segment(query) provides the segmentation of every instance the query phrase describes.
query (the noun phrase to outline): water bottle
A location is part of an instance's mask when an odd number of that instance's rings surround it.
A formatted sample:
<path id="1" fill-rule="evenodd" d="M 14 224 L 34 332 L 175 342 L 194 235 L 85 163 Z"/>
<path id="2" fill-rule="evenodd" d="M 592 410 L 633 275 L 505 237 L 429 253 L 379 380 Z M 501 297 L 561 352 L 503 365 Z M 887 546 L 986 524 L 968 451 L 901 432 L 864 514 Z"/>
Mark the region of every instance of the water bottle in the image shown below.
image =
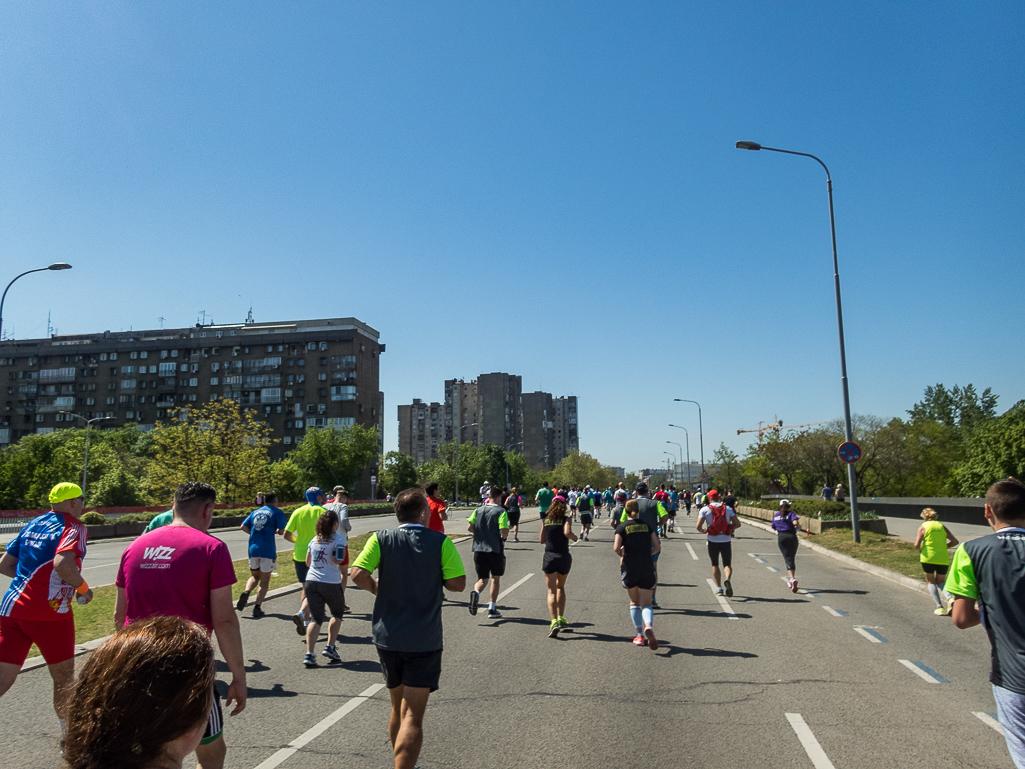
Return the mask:
<path id="1" fill-rule="evenodd" d="M 85 605 L 87 602 L 87 597 L 84 595 L 78 595 L 76 599 L 78 604 L 81 605 Z"/>

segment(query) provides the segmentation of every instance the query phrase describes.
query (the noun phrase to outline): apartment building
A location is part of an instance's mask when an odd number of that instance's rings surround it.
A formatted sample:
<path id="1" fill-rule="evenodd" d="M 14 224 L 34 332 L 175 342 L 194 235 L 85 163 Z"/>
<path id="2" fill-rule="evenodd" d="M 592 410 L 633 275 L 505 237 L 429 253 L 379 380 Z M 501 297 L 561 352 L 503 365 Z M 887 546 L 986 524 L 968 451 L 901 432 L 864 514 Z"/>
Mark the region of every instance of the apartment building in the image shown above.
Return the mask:
<path id="1" fill-rule="evenodd" d="M 402 405 L 398 406 L 399 428 L 399 442 L 398 451 L 412 458 L 417 465 L 437 457 L 438 444 L 446 442 L 445 437 L 451 430 L 446 431 L 446 414 L 444 405 L 436 402 L 427 404 L 419 399 L 415 399 L 411 405 Z"/>
<path id="2" fill-rule="evenodd" d="M 179 409 L 228 398 L 257 411 L 280 441 L 270 451 L 278 459 L 296 445 L 310 427 L 354 425 L 376 426 L 382 448 L 384 397 L 379 388 L 380 354 L 386 351 L 376 330 L 354 318 L 326 319 L 228 325 L 199 325 L 189 328 L 68 335 L 0 343 L 0 387 L 7 387 L 0 416 L 0 447 L 14 442 L 26 435 L 82 425 L 82 421 L 63 412 L 73 412 L 86 418 L 109 417 L 105 427 L 134 423 L 147 430 Z"/>
<path id="3" fill-rule="evenodd" d="M 480 446 L 480 409 L 478 385 L 476 380 L 468 383 L 460 379 L 445 380 L 445 441 L 471 442 Z"/>
<path id="4" fill-rule="evenodd" d="M 508 450 L 518 450 L 522 432 L 520 411 L 521 403 L 522 378 L 517 375 L 496 372 L 480 375 L 477 380 L 480 424 L 478 446 L 486 443 L 496 445 Z"/>
<path id="5" fill-rule="evenodd" d="M 553 399 L 554 420 L 553 433 L 554 459 L 553 465 L 573 451 L 579 450 L 577 396 L 561 396 Z"/>
<path id="6" fill-rule="evenodd" d="M 553 396 L 548 392 L 537 391 L 532 393 L 523 393 L 521 399 L 523 455 L 528 466 L 536 470 L 553 469 L 555 453 L 553 428 L 554 424 L 554 415 Z"/>

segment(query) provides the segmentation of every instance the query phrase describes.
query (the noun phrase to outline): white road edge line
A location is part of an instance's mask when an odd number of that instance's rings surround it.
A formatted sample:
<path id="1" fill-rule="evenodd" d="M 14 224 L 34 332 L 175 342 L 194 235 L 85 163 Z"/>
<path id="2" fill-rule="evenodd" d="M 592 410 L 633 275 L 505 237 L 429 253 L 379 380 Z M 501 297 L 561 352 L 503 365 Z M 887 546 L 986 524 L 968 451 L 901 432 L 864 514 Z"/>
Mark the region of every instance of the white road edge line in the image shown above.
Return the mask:
<path id="1" fill-rule="evenodd" d="M 928 683 L 934 684 L 949 683 L 947 680 L 942 681 L 935 677 L 912 661 L 904 659 L 898 659 L 900 663 L 920 677 Z"/>
<path id="2" fill-rule="evenodd" d="M 796 713 L 785 713 L 786 717 L 805 750 L 815 769 L 835 769 L 834 765 L 829 759 L 802 716 Z"/>
<path id="3" fill-rule="evenodd" d="M 705 578 L 713 594 L 723 609 L 728 614 L 728 619 L 735 620 L 739 619 L 727 601 L 724 597 L 716 594 L 717 588 L 713 579 L 709 578 Z"/>
<path id="4" fill-rule="evenodd" d="M 518 587 L 522 585 L 534 575 L 534 573 L 529 573 L 511 586 L 503 591 L 498 596 L 498 600 L 500 601 L 506 597 L 510 593 Z"/>
<path id="5" fill-rule="evenodd" d="M 998 720 L 995 719 L 987 713 L 979 711 L 973 711 L 972 714 L 982 721 L 982 722 L 996 731 L 1003 736 L 1004 732 L 1002 727 Z"/>
<path id="6" fill-rule="evenodd" d="M 274 769 L 303 747 L 326 731 L 332 726 L 357 707 L 385 687 L 383 683 L 373 684 L 359 695 L 351 699 L 344 705 L 325 718 L 313 727 L 258 765 L 255 769 Z"/>

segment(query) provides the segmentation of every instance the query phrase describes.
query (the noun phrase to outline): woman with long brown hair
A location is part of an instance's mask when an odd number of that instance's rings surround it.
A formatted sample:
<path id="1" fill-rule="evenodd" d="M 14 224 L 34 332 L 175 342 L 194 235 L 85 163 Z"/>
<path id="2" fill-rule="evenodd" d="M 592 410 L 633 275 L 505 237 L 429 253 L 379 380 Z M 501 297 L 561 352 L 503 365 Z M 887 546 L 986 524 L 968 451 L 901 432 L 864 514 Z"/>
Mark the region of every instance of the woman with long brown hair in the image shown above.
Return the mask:
<path id="1" fill-rule="evenodd" d="M 545 546 L 542 568 L 545 577 L 548 594 L 547 601 L 551 619 L 549 638 L 555 638 L 561 629 L 567 627 L 569 623 L 564 616 L 566 600 L 565 583 L 572 564 L 572 558 L 569 552 L 570 541 L 577 541 L 578 537 L 572 532 L 572 523 L 567 516 L 568 510 L 566 500 L 561 494 L 553 499 L 543 523 L 540 535 L 540 543 Z"/>

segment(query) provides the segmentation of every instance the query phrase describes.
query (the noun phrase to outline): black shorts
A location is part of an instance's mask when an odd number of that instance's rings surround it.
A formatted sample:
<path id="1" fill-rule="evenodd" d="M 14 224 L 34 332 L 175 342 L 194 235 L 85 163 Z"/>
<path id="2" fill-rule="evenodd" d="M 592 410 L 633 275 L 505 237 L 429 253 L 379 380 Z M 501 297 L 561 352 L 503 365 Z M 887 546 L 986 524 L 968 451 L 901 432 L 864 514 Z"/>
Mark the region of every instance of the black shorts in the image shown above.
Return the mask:
<path id="1" fill-rule="evenodd" d="M 568 553 L 546 552 L 544 552 L 542 570 L 546 574 L 556 573 L 567 576 L 570 571 L 572 563 L 572 556 Z"/>
<path id="2" fill-rule="evenodd" d="M 656 575 L 654 571 L 642 572 L 632 572 L 624 571 L 621 574 L 623 588 L 639 588 L 647 590 L 654 589 L 657 581 Z"/>
<path id="3" fill-rule="evenodd" d="M 295 571 L 297 578 L 300 583 L 305 583 L 308 574 L 309 568 L 304 561 L 293 560 Z"/>
<path id="4" fill-rule="evenodd" d="M 947 564 L 935 564 L 922 562 L 921 565 L 924 572 L 928 574 L 938 574 L 942 576 L 947 574 L 949 567 Z"/>
<path id="5" fill-rule="evenodd" d="M 510 528 L 518 526 L 520 521 L 521 511 L 518 509 L 514 510 L 509 510 L 507 514 L 509 521 Z"/>
<path id="6" fill-rule="evenodd" d="M 718 567 L 719 563 L 719 559 L 721 556 L 723 568 L 731 567 L 732 561 L 732 541 L 722 542 L 713 542 L 709 541 L 707 544 L 708 548 L 708 553 L 713 567 Z"/>
<path id="7" fill-rule="evenodd" d="M 501 577 L 505 574 L 506 559 L 503 553 L 487 552 L 474 552 L 473 557 L 476 573 L 479 580 L 486 580 L 492 577 Z"/>
<path id="8" fill-rule="evenodd" d="M 402 686 L 428 689 L 432 692 L 438 690 L 440 680 L 442 653 L 441 649 L 429 652 L 406 652 L 386 650 L 379 647 L 377 649 L 387 689 L 392 689 Z"/>
<path id="9" fill-rule="evenodd" d="M 201 745 L 206 745 L 216 740 L 223 733 L 223 714 L 220 701 L 220 696 L 215 687 L 213 693 L 213 703 L 208 718 L 207 726 L 201 739 Z"/>
<path id="10" fill-rule="evenodd" d="M 546 519 L 547 515 L 547 511 L 541 511 L 540 514 L 540 520 L 543 521 Z"/>
<path id="11" fill-rule="evenodd" d="M 589 526 L 593 523 L 593 517 L 591 513 L 580 512 L 580 521 L 582 525 Z"/>
<path id="12" fill-rule="evenodd" d="M 345 606 L 343 590 L 340 583 L 330 583 L 315 581 L 306 581 L 305 586 L 305 595 L 311 615 L 315 623 L 322 624 L 326 619 L 325 607 L 329 607 L 334 618 L 342 619 Z"/>

